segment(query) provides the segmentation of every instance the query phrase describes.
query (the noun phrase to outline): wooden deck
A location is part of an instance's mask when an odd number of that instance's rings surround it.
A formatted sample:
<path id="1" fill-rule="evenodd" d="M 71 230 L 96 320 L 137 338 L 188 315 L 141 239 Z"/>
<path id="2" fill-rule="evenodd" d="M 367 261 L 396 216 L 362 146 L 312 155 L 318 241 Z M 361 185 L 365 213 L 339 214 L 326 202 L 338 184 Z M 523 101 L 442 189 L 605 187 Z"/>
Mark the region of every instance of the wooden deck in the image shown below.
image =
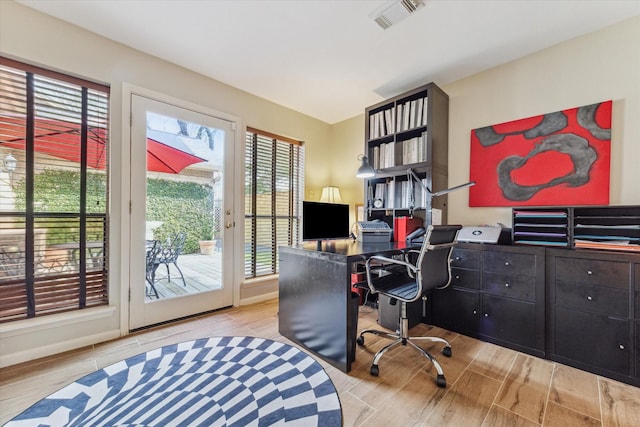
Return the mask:
<path id="1" fill-rule="evenodd" d="M 177 269 L 172 264 L 170 267 L 170 281 L 166 276 L 166 268 L 162 265 L 157 269 L 155 287 L 158 292 L 159 298 L 171 298 L 221 288 L 222 276 L 221 260 L 222 254 L 218 252 L 211 255 L 191 254 L 179 256 L 177 263 L 184 275 L 186 286 L 183 282 Z M 156 300 L 155 294 L 150 289 L 147 283 L 147 290 L 146 301 L 151 301 Z"/>

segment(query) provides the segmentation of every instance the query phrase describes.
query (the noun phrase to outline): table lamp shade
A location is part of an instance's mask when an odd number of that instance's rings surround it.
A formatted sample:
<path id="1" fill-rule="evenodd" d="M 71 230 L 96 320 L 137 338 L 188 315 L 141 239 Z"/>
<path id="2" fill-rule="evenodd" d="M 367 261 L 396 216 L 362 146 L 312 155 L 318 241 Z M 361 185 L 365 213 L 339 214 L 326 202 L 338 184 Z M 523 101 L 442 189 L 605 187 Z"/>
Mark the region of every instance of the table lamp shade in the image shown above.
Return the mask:
<path id="1" fill-rule="evenodd" d="M 341 203 L 342 201 L 340 194 L 339 188 L 334 186 L 326 186 L 328 187 L 323 187 L 321 196 L 320 201 L 327 203 Z"/>

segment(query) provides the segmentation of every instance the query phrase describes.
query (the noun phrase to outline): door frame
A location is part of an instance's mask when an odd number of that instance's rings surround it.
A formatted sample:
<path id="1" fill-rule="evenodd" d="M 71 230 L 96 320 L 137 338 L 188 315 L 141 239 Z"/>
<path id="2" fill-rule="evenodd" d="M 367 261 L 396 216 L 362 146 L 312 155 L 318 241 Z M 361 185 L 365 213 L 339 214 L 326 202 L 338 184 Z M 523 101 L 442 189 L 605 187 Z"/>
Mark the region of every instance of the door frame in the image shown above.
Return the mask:
<path id="1" fill-rule="evenodd" d="M 244 155 L 243 148 L 244 134 L 242 125 L 239 117 L 218 111 L 208 107 L 125 82 L 122 86 L 121 146 L 120 159 L 113 159 L 111 173 L 119 176 L 121 201 L 111 206 L 120 206 L 120 212 L 116 213 L 120 219 L 120 230 L 119 243 L 111 252 L 111 260 L 120 263 L 119 277 L 112 276 L 110 280 L 111 291 L 118 290 L 120 311 L 120 330 L 122 335 L 129 335 L 130 327 L 129 313 L 131 308 L 129 290 L 131 264 L 130 249 L 131 223 L 131 161 L 130 157 L 131 147 L 131 99 L 132 95 L 137 95 L 177 106 L 228 121 L 235 124 L 235 135 L 233 144 L 234 172 L 232 177 L 234 190 L 233 205 L 233 216 L 231 220 L 236 223 L 232 233 L 234 250 L 233 259 L 242 259 L 241 250 L 244 241 L 243 224 L 244 207 L 243 198 L 237 195 L 243 187 L 243 175 L 244 171 L 243 162 Z M 232 306 L 238 306 L 240 301 L 240 287 L 243 268 L 243 263 L 234 263 L 232 274 Z M 116 261 L 114 254 L 119 254 Z M 111 271 L 119 271 L 116 267 Z M 112 301 L 116 303 L 116 296 Z"/>

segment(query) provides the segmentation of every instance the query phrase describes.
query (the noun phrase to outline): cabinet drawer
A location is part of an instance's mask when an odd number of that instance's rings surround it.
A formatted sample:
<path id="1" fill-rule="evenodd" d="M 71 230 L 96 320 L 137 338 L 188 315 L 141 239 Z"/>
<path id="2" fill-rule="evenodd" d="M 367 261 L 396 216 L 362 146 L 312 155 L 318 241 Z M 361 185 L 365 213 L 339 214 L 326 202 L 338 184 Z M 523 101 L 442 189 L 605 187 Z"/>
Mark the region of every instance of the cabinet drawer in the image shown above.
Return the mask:
<path id="1" fill-rule="evenodd" d="M 558 307 L 555 314 L 555 332 L 554 336 L 555 354 L 579 362 L 622 374 L 629 375 L 631 354 L 629 343 L 629 321 L 609 318 L 606 316 L 571 310 Z"/>
<path id="2" fill-rule="evenodd" d="M 453 286 L 462 287 L 470 289 L 479 290 L 480 286 L 480 279 L 479 281 L 480 274 L 478 270 L 470 270 L 458 268 L 452 268 L 452 278 L 451 285 Z"/>
<path id="3" fill-rule="evenodd" d="M 432 301 L 433 321 L 434 325 L 456 332 L 473 336 L 478 336 L 480 329 L 480 317 L 479 312 L 480 300 L 480 296 L 478 292 L 469 291 L 450 287 L 442 290 L 434 290 L 432 293 Z"/>
<path id="4" fill-rule="evenodd" d="M 503 274 L 513 274 L 525 276 L 534 276 L 536 269 L 536 259 L 535 255 L 518 253 L 486 251 L 482 253 L 483 271 L 486 271 Z"/>
<path id="5" fill-rule="evenodd" d="M 463 249 L 455 247 L 452 252 L 451 259 L 451 263 L 452 267 L 456 267 L 479 270 L 479 252 L 475 250 Z"/>
<path id="6" fill-rule="evenodd" d="M 557 282 L 555 288 L 555 303 L 559 306 L 608 315 L 613 316 L 627 318 L 629 317 L 629 295 L 628 291 L 602 286 L 586 286 L 563 282 Z"/>
<path id="7" fill-rule="evenodd" d="M 535 301 L 535 281 L 532 277 L 509 274 L 503 274 L 483 272 L 482 277 L 482 289 L 490 293 L 528 301 Z"/>
<path id="8" fill-rule="evenodd" d="M 482 333 L 487 336 L 531 348 L 536 348 L 536 328 L 535 305 L 534 303 L 516 301 L 484 294 L 482 298 Z"/>
<path id="9" fill-rule="evenodd" d="M 596 285 L 596 284 L 623 289 L 628 289 L 630 284 L 629 269 L 629 264 L 622 262 L 597 260 L 558 257 L 556 257 L 556 280 L 572 283 L 578 283 L 586 285 Z"/>

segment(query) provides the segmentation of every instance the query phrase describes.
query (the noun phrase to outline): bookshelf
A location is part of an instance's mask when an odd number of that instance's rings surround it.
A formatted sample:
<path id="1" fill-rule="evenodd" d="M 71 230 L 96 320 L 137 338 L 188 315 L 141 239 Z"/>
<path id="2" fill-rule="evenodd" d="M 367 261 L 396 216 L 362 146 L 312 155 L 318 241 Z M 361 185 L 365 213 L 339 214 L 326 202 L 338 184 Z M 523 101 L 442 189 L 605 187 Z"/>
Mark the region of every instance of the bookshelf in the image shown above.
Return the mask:
<path id="1" fill-rule="evenodd" d="M 406 216 L 418 216 L 427 224 L 432 224 L 434 208 L 440 217 L 446 219 L 447 195 L 433 198 L 414 181 L 408 177 L 407 172 L 411 168 L 424 184 L 434 192 L 447 189 L 448 180 L 448 95 L 432 82 L 371 106 L 365 109 L 365 152 L 377 174 L 372 178 L 365 180 L 365 198 L 364 205 L 367 220 L 378 219 L 383 220 L 393 227 L 395 218 Z"/>

